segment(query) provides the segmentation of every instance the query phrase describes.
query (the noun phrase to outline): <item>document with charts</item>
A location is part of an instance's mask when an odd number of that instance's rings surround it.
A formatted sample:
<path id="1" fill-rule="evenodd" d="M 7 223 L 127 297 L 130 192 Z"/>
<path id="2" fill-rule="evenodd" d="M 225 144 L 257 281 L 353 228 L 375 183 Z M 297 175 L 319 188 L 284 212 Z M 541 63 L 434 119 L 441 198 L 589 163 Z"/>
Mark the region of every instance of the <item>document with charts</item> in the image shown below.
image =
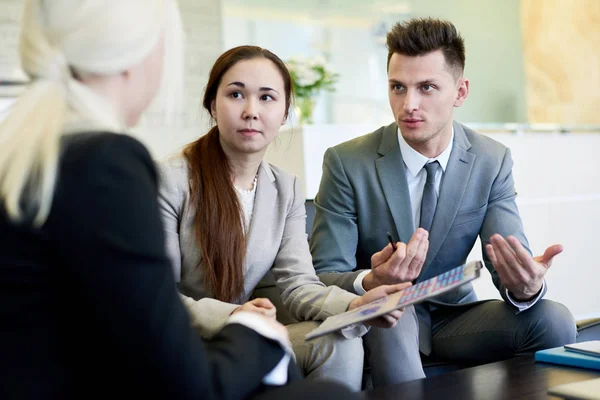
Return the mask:
<path id="1" fill-rule="evenodd" d="M 453 269 L 442 274 L 412 286 L 405 290 L 382 298 L 373 302 L 343 313 L 329 317 L 317 328 L 307 334 L 306 339 L 307 341 L 343 328 L 350 325 L 366 321 L 412 304 L 419 303 L 456 288 L 479 277 L 482 266 L 482 261 L 473 261 Z"/>

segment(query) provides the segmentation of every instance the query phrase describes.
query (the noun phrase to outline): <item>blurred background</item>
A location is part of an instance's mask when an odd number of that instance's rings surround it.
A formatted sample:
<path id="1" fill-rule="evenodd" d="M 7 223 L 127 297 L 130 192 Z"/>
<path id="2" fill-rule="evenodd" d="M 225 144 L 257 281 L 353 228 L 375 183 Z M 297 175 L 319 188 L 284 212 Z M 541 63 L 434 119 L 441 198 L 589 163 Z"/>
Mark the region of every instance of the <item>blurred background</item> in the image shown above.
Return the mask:
<path id="1" fill-rule="evenodd" d="M 564 243 L 566 252 L 557 258 L 547 277 L 549 289 L 547 297 L 565 303 L 578 318 L 600 316 L 600 291 L 596 282 L 600 274 L 600 265 L 595 249 L 600 223 L 600 76 L 600 0 L 250 0 L 179 0 L 187 37 L 185 105 L 168 125 L 154 115 L 148 115 L 136 132 L 156 158 L 164 157 L 206 132 L 211 120 L 199 107 L 211 64 L 226 49 L 243 44 L 253 44 L 268 48 L 286 61 L 296 58 L 321 61 L 339 77 L 332 91 L 319 91 L 313 95 L 314 109 L 310 123 L 299 121 L 298 111 L 294 111 L 276 143 L 269 149 L 268 160 L 300 176 L 307 198 L 313 198 L 318 188 L 323 151 L 328 147 L 388 124 L 393 120 L 387 99 L 385 35 L 394 23 L 410 18 L 431 16 L 452 20 L 465 39 L 467 58 L 465 76 L 470 79 L 470 94 L 464 105 L 455 111 L 457 120 L 508 145 L 512 149 L 519 206 L 533 252 L 538 255 L 551 243 Z M 23 87 L 24 79 L 18 64 L 18 23 L 22 0 L 0 0 L 0 118 Z M 477 280 L 476 288 L 481 298 L 499 297 L 488 278 Z M 470 257 L 481 258 L 477 248 Z"/>
<path id="2" fill-rule="evenodd" d="M 162 131 L 151 142 L 151 148 L 169 152 L 189 138 L 185 131 L 191 127 L 196 136 L 210 121 L 201 113 L 199 103 L 210 66 L 223 50 L 242 44 L 254 44 L 268 48 L 287 61 L 293 57 L 322 58 L 339 77 L 333 92 L 322 91 L 316 95 L 313 124 L 387 124 L 390 120 L 390 111 L 387 103 L 385 34 L 394 23 L 413 17 L 432 16 L 452 20 L 465 39 L 467 58 L 465 75 L 472 82 L 468 101 L 456 111 L 456 120 L 484 126 L 510 123 L 580 125 L 600 125 L 600 0 L 594 0 L 350 0 L 180 0 L 188 41 L 186 106 L 168 130 L 177 129 L 177 144 L 161 142 Z M 0 82 L 0 97 L 5 99 L 19 89 L 7 85 L 6 81 L 19 81 L 22 77 L 18 70 L 17 48 L 18 36 L 17 26 L 22 0 L 0 0 Z M 150 116 L 145 123 L 154 132 L 157 121 Z M 297 126 L 297 115 L 292 115 L 289 124 Z"/>

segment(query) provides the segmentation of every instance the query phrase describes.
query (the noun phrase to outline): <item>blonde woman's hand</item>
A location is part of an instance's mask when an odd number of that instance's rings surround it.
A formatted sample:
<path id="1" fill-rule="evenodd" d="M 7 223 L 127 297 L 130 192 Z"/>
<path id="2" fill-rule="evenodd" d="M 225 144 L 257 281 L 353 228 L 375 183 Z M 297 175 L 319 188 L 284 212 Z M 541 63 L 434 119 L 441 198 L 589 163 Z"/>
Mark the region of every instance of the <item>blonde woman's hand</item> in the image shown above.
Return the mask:
<path id="1" fill-rule="evenodd" d="M 276 310 L 275 306 L 271 302 L 271 301 L 265 298 L 257 298 L 247 302 L 235 309 L 232 313 L 232 315 L 239 311 L 243 311 L 256 313 L 264 316 L 273 320 L 277 319 L 276 318 Z"/>

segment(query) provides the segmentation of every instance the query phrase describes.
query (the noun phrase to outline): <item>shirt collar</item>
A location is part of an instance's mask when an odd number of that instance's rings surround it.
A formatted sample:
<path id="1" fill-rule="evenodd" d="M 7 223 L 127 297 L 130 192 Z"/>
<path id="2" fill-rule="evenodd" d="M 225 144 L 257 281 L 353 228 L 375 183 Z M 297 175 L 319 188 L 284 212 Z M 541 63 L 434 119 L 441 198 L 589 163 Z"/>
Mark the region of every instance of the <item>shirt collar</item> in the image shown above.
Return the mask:
<path id="1" fill-rule="evenodd" d="M 412 175 L 416 176 L 425 165 L 430 162 L 438 161 L 443 171 L 445 172 L 453 146 L 454 134 L 454 128 L 452 125 L 452 136 L 447 146 L 441 154 L 434 158 L 429 158 L 423 155 L 411 147 L 404 139 L 398 127 L 397 133 L 400 150 L 405 164 Z"/>

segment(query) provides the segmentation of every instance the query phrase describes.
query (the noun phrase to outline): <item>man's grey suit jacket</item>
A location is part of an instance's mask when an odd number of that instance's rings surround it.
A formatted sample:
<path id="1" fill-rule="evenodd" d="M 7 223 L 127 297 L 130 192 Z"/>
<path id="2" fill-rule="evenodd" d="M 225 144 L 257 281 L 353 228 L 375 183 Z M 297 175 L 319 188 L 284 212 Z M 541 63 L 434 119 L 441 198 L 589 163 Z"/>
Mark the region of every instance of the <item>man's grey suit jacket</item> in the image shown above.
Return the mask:
<path id="1" fill-rule="evenodd" d="M 414 231 L 409 193 L 405 173 L 405 167 L 398 143 L 397 125 L 394 123 L 366 135 L 328 149 L 324 156 L 322 180 L 315 201 L 316 208 L 311 243 L 314 266 L 322 281 L 328 285 L 336 285 L 354 293 L 353 283 L 359 273 L 370 268 L 370 257 L 387 245 L 386 231 L 392 233 L 394 239 L 408 243 Z M 454 121 L 454 143 L 448 164 L 441 183 L 438 202 L 429 237 L 429 250 L 418 281 L 422 281 L 464 264 L 479 234 L 484 247 L 492 234 L 513 235 L 528 249 L 528 245 L 515 201 L 516 194 L 512 174 L 512 160 L 509 148 Z M 437 298 L 432 303 L 451 305 L 468 303 L 478 300 L 471 285 L 467 284 Z M 484 262 L 502 296 L 506 301 L 506 292 L 484 250 Z"/>

